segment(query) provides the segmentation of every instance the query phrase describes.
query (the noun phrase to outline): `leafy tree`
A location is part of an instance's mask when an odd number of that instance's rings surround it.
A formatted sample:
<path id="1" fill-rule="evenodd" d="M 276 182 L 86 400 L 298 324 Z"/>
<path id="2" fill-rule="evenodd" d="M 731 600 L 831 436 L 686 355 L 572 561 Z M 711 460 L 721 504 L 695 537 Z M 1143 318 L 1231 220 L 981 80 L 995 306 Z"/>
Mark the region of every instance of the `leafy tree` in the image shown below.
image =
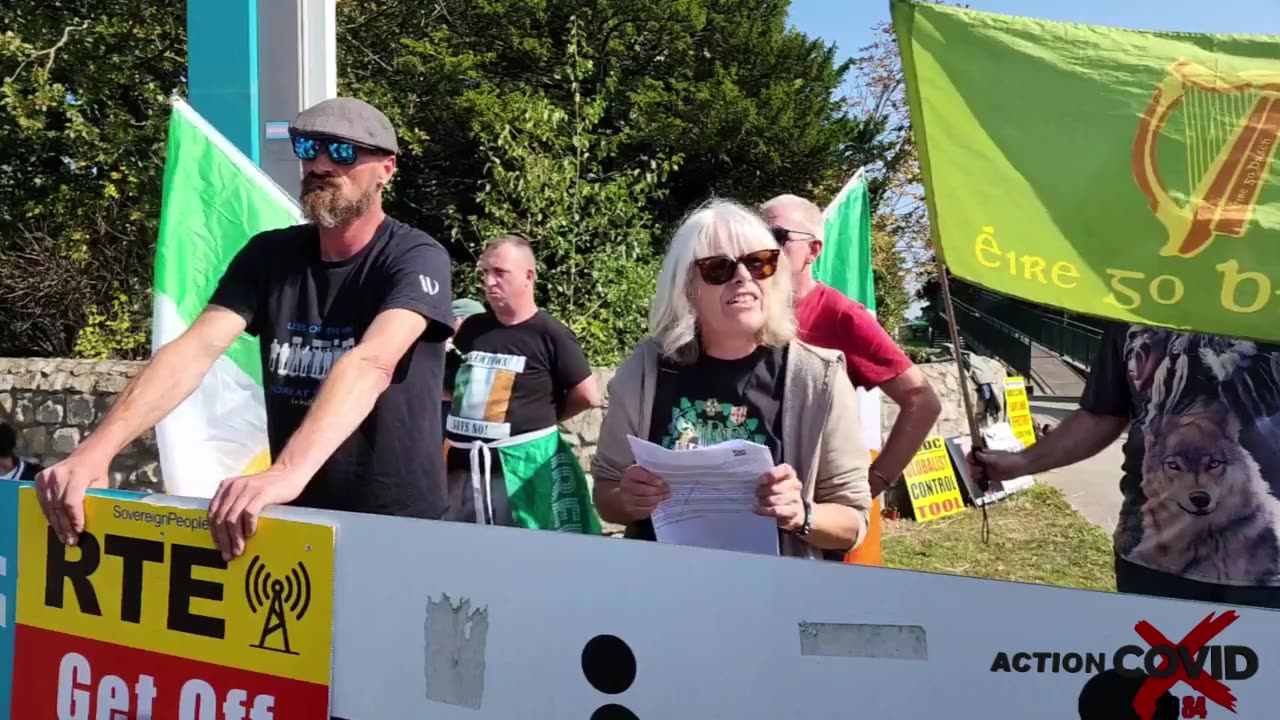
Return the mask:
<path id="1" fill-rule="evenodd" d="M 185 73 L 185 4 L 177 0 L 137 3 L 120 0 L 7 0 L 0 12 L 0 138 L 0 250 L 0 318 L 0 354 L 72 355 L 83 330 L 90 329 L 82 350 L 95 355 L 138 356 L 146 351 L 152 254 L 158 214 L 168 96 L 182 87 Z"/>
<path id="2" fill-rule="evenodd" d="M 868 185 L 873 207 L 873 263 L 875 267 L 878 317 L 886 328 L 893 330 L 900 324 L 920 289 L 936 274 L 931 247 L 929 222 L 916 149 L 911 132 L 903 72 L 894 32 L 891 23 L 883 22 L 875 26 L 875 38 L 854 61 L 859 85 L 846 99 L 850 113 L 862 118 L 864 135 L 861 158 L 869 178 Z"/>
<path id="3" fill-rule="evenodd" d="M 476 252 L 482 239 L 516 231 L 530 239 L 539 263 L 538 303 L 573 329 L 591 361 L 604 365 L 617 363 L 645 333 L 645 315 L 659 264 L 652 246 L 660 228 L 645 208 L 647 202 L 663 198 L 665 181 L 675 164 L 662 158 L 634 160 L 630 167 L 608 172 L 606 164 L 617 165 L 617 138 L 597 131 L 609 105 L 602 94 L 590 99 L 580 94 L 582 80 L 590 75 L 593 64 L 581 54 L 581 37 L 576 19 L 572 20 L 563 71 L 575 95 L 569 112 L 562 110 L 541 91 L 527 90 L 513 94 L 476 119 L 476 136 L 487 139 L 483 146 L 489 169 L 476 200 L 482 212 L 454 225 L 454 236 Z M 467 266 L 454 283 L 461 293 L 474 283 L 473 267 Z"/>
<path id="4" fill-rule="evenodd" d="M 338 4 L 340 90 L 383 107 L 401 131 L 404 154 L 388 198 L 391 212 L 450 243 L 458 267 L 472 266 L 479 242 L 498 231 L 521 230 L 535 239 L 543 256 L 544 302 L 580 333 L 598 362 L 621 352 L 642 329 L 655 259 L 672 227 L 691 206 L 715 194 L 753 203 L 784 190 L 827 202 L 857 167 L 894 161 L 881 117 L 842 103 L 836 92 L 854 65 L 835 63 L 833 49 L 786 27 L 788 0 L 345 0 Z M 185 4 L 179 0 L 127 3 L 122 0 L 7 0 L 0 13 L 0 183 L 0 317 L 0 353 L 136 357 L 146 353 L 153 246 L 158 215 L 168 97 L 185 86 Z M 883 258 L 880 306 L 895 307 L 893 257 Z M 897 228 L 876 236 L 898 238 Z"/>
<path id="5" fill-rule="evenodd" d="M 665 236 L 690 208 L 714 194 L 753 203 L 780 192 L 796 192 L 826 203 L 862 163 L 876 129 L 846 110 L 836 93 L 851 65 L 835 63 L 834 49 L 788 28 L 786 0 L 484 0 L 423 4 L 415 0 L 350 0 L 339 5 L 341 89 L 383 107 L 404 133 L 405 156 L 389 204 L 393 213 L 450 241 L 456 263 L 470 265 L 485 236 L 518 229 L 533 238 L 543 259 L 543 303 L 580 333 L 598 363 L 625 350 L 645 326 L 650 256 L 665 248 Z M 583 304 L 585 292 L 601 294 Z"/>
<path id="6" fill-rule="evenodd" d="M 525 90 L 534 90 L 568 113 L 577 96 L 608 99 L 597 129 L 599 135 L 617 137 L 616 153 L 602 167 L 606 171 L 629 167 L 640 158 L 683 157 L 667 181 L 667 194 L 652 199 L 649 210 L 667 227 L 709 195 L 731 196 L 749 203 L 785 191 L 830 198 L 857 166 L 852 160 L 863 140 L 861 120 L 846 114 L 835 94 L 849 68 L 834 62 L 834 50 L 785 26 L 788 2 L 748 0 L 495 0 L 436 4 L 427 10 L 416 0 L 351 0 L 339 5 L 341 88 L 387 108 L 398 127 L 407 128 L 409 154 L 393 206 L 398 213 L 442 235 L 449 212 L 475 213 L 475 189 L 485 174 L 486 158 L 471 118 Z M 570 35 L 571 17 L 578 19 L 580 52 L 593 68 L 574 91 L 560 60 Z"/>

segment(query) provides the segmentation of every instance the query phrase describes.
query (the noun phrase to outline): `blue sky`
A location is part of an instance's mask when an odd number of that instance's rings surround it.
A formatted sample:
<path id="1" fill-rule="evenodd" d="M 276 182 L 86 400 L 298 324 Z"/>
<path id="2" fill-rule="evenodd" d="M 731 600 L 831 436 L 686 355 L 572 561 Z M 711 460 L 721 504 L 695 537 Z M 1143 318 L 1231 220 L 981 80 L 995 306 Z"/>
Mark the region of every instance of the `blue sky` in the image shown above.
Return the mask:
<path id="1" fill-rule="evenodd" d="M 1280 35 L 1280 0 L 966 0 L 971 9 L 1048 19 L 1142 29 L 1222 33 L 1227 32 L 1256 33 Z M 853 56 L 872 39 L 871 29 L 877 22 L 889 20 L 889 0 L 791 0 L 790 22 L 802 32 L 837 44 L 841 60 Z"/>

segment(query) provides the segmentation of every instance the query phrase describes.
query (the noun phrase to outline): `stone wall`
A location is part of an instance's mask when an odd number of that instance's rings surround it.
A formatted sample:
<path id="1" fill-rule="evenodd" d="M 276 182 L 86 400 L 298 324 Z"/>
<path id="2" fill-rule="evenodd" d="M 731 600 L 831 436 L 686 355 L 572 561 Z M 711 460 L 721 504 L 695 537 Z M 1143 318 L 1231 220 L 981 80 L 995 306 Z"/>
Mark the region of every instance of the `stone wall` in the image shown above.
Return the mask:
<path id="1" fill-rule="evenodd" d="M 0 418 L 14 426 L 19 435 L 18 455 L 37 460 L 47 466 L 65 457 L 93 430 L 130 379 L 143 365 L 138 362 L 0 358 Z M 161 492 L 159 470 L 154 434 L 148 433 L 117 456 L 110 469 L 112 487 Z"/>
<path id="2" fill-rule="evenodd" d="M 945 437 L 968 433 L 969 431 L 959 384 L 957 365 L 954 361 L 920 364 L 919 366 L 940 398 L 942 409 L 934 428 L 934 432 Z M 886 397 L 881 408 L 883 437 L 887 435 L 898 415 L 900 408 Z M 969 390 L 974 399 L 976 411 L 977 405 L 974 383 L 970 379 Z"/>
<path id="3" fill-rule="evenodd" d="M 562 425 L 563 435 L 567 441 L 574 449 L 575 454 L 586 471 L 590 473 L 590 462 L 597 443 L 605 409 L 608 405 L 608 382 L 614 377 L 614 369 L 597 368 L 593 374 L 604 401 L 605 408 L 594 409 L 579 415 Z"/>
<path id="4" fill-rule="evenodd" d="M 47 465 L 66 456 L 95 426 L 143 363 L 122 361 L 91 361 L 56 359 L 0 359 L 0 417 L 16 427 L 20 435 L 19 455 L 36 458 Z M 154 436 L 149 432 L 117 457 L 111 468 L 112 486 L 159 492 L 163 490 Z M 954 435 L 968 431 L 954 362 L 924 364 L 920 366 L 941 398 L 943 409 L 935 430 L 942 435 Z M 564 425 L 565 435 L 584 467 L 588 468 L 597 442 L 604 409 L 584 413 Z M 886 398 L 882 405 L 882 433 L 887 433 L 897 416 L 899 407 Z M 598 368 L 594 376 L 605 394 L 614 370 Z"/>

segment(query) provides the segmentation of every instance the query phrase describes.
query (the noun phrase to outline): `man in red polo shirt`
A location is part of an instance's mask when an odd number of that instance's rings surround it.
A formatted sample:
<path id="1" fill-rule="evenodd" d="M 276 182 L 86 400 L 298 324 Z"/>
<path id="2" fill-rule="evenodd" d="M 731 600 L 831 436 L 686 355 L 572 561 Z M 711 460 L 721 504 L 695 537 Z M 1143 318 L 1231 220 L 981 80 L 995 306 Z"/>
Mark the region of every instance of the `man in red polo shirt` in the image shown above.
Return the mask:
<path id="1" fill-rule="evenodd" d="M 822 250 L 824 222 L 821 210 L 812 202 L 793 195 L 781 195 L 768 201 L 760 209 L 791 264 L 800 339 L 806 343 L 844 352 L 849 377 L 854 385 L 869 390 L 879 388 L 901 408 L 883 448 L 869 469 L 872 497 L 877 497 L 896 481 L 931 431 L 941 409 L 939 399 L 923 374 L 902 351 L 863 305 L 812 278 L 812 266 Z"/>

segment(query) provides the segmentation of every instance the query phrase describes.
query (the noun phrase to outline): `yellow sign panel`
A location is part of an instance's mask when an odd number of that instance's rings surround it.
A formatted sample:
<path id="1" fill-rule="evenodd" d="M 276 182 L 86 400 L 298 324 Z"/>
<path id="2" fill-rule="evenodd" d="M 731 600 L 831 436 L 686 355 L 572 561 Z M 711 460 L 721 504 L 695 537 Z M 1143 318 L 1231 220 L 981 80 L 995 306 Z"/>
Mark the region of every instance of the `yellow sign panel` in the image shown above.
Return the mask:
<path id="1" fill-rule="evenodd" d="M 903 473 L 908 489 L 915 518 L 919 522 L 934 520 L 961 512 L 964 508 L 964 503 L 944 440 L 935 434 L 927 439 Z"/>
<path id="2" fill-rule="evenodd" d="M 334 533 L 333 527 L 263 517 L 243 556 L 226 563 L 213 544 L 206 510 L 193 510 L 99 497 L 86 499 L 86 530 L 75 547 L 65 547 L 49 528 L 32 487 L 20 491 L 18 623 L 139 649 L 328 686 L 332 664 Z"/>
<path id="3" fill-rule="evenodd" d="M 1024 448 L 1030 448 L 1036 441 L 1034 426 L 1025 387 L 1025 380 L 1020 377 L 1010 377 L 1005 379 L 1005 398 L 1008 418 L 1016 438 L 1023 443 Z"/>

